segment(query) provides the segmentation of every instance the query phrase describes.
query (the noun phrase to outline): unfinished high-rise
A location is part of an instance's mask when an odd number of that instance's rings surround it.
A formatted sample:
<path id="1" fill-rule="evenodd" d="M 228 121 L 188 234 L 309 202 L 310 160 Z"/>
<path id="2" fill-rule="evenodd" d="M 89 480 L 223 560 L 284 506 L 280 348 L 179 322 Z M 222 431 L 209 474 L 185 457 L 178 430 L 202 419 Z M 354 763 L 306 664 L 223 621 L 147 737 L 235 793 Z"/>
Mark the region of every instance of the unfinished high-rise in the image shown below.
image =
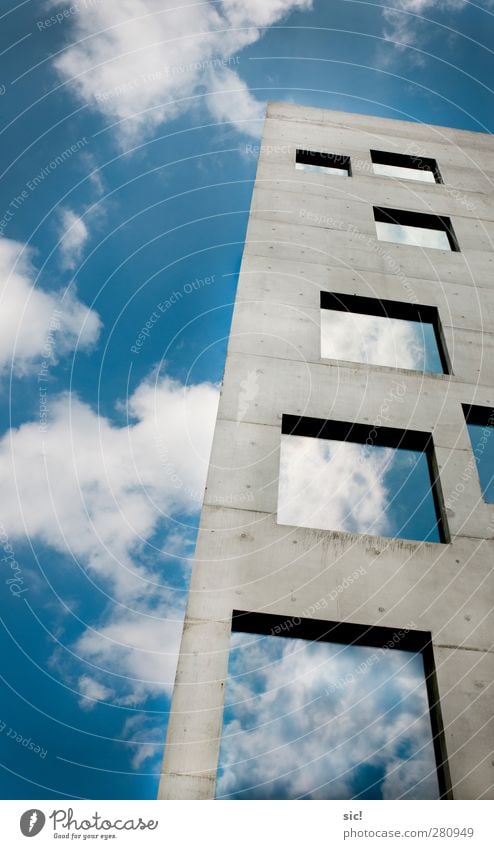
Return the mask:
<path id="1" fill-rule="evenodd" d="M 486 134 L 279 103 L 268 106 L 237 294 L 170 717 L 159 799 L 262 798 L 342 798 L 364 784 L 356 763 L 351 784 L 344 761 L 362 745 L 368 789 L 359 798 L 494 798 L 492 682 L 493 678 L 494 452 L 494 202 L 494 143 Z M 382 673 L 388 658 L 422 658 L 424 709 L 399 727 L 396 688 L 419 693 L 418 684 Z M 368 751 L 360 737 L 335 760 L 352 712 L 352 692 L 368 687 L 381 715 L 369 718 Z M 365 651 L 355 673 L 341 674 L 342 647 Z M 216 780 L 222 746 L 230 783 L 220 793 Z M 249 636 L 238 648 L 235 669 L 230 665 L 232 633 Z M 241 689 L 244 657 L 256 687 Z M 227 722 L 223 722 L 230 677 L 235 679 Z M 433 790 L 425 755 L 428 745 L 435 775 Z M 279 725 L 284 720 L 291 731 L 281 747 Z M 389 708 L 383 709 L 385 688 L 394 688 Z M 418 728 L 427 730 L 431 741 L 422 743 Z M 235 704 L 246 708 L 235 723 Z M 255 645 L 256 657 L 241 649 Z"/>

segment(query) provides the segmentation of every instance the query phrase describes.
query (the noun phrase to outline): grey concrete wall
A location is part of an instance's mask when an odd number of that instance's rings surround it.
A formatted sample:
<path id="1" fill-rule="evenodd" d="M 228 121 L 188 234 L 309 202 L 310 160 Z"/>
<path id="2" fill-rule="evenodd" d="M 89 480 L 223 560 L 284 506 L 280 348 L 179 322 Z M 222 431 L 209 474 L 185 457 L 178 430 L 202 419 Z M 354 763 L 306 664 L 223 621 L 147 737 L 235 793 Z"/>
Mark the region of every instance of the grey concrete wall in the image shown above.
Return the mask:
<path id="1" fill-rule="evenodd" d="M 234 314 L 170 718 L 159 798 L 210 799 L 214 794 L 233 609 L 401 627 L 413 622 L 417 629 L 431 630 L 454 797 L 460 799 L 493 798 L 492 705 L 488 690 L 494 674 L 493 619 L 494 508 L 483 501 L 461 404 L 494 405 L 494 206 L 493 201 L 494 145 L 491 137 L 456 130 L 282 104 L 270 104 L 267 115 Z M 292 527 L 276 523 L 281 417 L 283 413 L 374 423 L 385 410 L 387 426 L 433 432 L 444 502 L 456 493 L 447 512 L 451 543 L 435 544 Z M 320 359 L 320 290 L 431 304 L 438 308 L 454 374 L 434 375 Z M 373 204 L 450 215 L 462 251 L 427 250 L 377 241 L 372 210 Z M 370 148 L 436 157 L 444 185 L 402 181 L 372 174 Z M 349 180 L 295 170 L 296 147 L 352 156 L 353 177 Z M 358 566 L 364 573 L 343 592 L 333 593 Z M 257 392 L 251 399 L 241 386 L 247 378 L 255 380 Z M 389 403 L 390 391 L 400 384 L 400 402 Z"/>

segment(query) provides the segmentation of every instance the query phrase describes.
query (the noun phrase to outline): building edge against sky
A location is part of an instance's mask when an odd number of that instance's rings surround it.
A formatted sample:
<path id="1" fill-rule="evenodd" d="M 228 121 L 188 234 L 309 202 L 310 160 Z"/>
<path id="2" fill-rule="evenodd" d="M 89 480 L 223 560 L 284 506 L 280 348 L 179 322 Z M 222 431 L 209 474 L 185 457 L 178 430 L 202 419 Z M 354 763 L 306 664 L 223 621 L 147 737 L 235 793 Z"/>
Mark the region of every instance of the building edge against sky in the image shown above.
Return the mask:
<path id="1" fill-rule="evenodd" d="M 298 637 L 330 641 L 324 622 L 339 642 L 384 646 L 389 635 L 405 632 L 417 650 L 423 649 L 442 798 L 494 799 L 494 776 L 491 683 L 494 677 L 493 626 L 494 505 L 485 500 L 477 469 L 492 433 L 494 396 L 494 267 L 493 140 L 486 134 L 272 102 L 267 112 L 238 287 L 172 703 L 159 792 L 160 799 L 214 799 L 234 610 L 234 629 L 269 634 L 280 622 L 295 621 Z M 359 445 L 365 460 L 373 448 L 425 452 L 438 534 L 410 539 L 407 533 L 383 532 L 384 525 L 321 527 L 317 519 L 282 525 L 278 516 L 281 440 L 301 436 Z M 442 366 L 430 372 L 401 361 L 396 335 L 391 337 L 397 367 L 373 357 L 370 334 L 362 352 L 350 347 L 338 360 L 321 357 L 321 293 L 330 293 L 332 306 L 380 321 L 389 317 L 411 332 L 430 323 Z M 469 438 L 465 410 L 472 405 L 484 411 L 487 437 L 477 446 Z"/>

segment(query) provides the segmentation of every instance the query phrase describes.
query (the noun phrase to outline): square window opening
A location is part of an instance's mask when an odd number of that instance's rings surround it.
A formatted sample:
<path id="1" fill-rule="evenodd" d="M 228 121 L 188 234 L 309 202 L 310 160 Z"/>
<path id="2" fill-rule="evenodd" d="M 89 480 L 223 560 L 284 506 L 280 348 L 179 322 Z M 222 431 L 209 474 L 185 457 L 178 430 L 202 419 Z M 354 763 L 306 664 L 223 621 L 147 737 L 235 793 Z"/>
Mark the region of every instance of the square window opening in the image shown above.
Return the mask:
<path id="1" fill-rule="evenodd" d="M 401 179 L 407 179 L 431 183 L 441 183 L 443 182 L 435 159 L 420 156 L 374 150 L 370 151 L 374 174 L 382 176 L 388 176 Z"/>
<path id="2" fill-rule="evenodd" d="M 357 423 L 302 417 L 284 414 L 282 418 L 277 519 L 279 524 L 355 534 L 393 538 L 432 543 L 447 543 L 449 539 L 431 433 Z M 390 404 L 402 402 L 402 385 L 396 384 Z"/>
<path id="3" fill-rule="evenodd" d="M 488 503 L 494 503 L 494 408 L 474 405 L 462 405 L 473 452 L 476 462 L 477 470 L 484 501 Z"/>
<path id="4" fill-rule="evenodd" d="M 296 169 L 307 172 L 318 173 L 347 177 L 351 177 L 351 166 L 350 157 L 345 155 L 297 149 L 296 154 Z"/>
<path id="5" fill-rule="evenodd" d="M 459 251 L 459 246 L 449 217 L 403 210 L 378 207 L 373 207 L 377 237 L 380 241 L 394 242 L 398 244 L 453 251 Z"/>
<path id="6" fill-rule="evenodd" d="M 321 356 L 325 359 L 334 359 L 424 372 L 450 374 L 451 370 L 437 307 L 337 293 L 321 292 Z"/>
<path id="7" fill-rule="evenodd" d="M 451 799 L 451 785 L 430 633 L 404 628 L 379 627 L 233 610 L 231 643 L 216 791 L 216 799 Z"/>

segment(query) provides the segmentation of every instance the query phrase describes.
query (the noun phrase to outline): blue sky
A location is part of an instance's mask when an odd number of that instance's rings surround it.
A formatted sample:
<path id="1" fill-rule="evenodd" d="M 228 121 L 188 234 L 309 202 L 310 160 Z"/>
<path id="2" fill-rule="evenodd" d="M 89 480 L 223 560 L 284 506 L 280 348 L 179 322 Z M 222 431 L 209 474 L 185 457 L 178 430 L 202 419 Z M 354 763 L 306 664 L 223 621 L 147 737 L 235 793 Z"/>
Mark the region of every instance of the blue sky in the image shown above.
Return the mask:
<path id="1" fill-rule="evenodd" d="M 476 5 L 460 0 L 395 0 L 392 7 L 353 0 L 235 0 L 177 5 L 163 0 L 14 3 L 6 0 L 1 5 L 0 88 L 1 149 L 0 268 L 2 292 L 0 364 L 3 393 L 0 452 L 1 617 L 0 778 L 3 798 L 153 798 L 156 790 L 192 552 L 256 164 L 256 149 L 266 100 L 273 99 L 492 132 L 492 97 L 490 89 L 492 2 Z"/>

